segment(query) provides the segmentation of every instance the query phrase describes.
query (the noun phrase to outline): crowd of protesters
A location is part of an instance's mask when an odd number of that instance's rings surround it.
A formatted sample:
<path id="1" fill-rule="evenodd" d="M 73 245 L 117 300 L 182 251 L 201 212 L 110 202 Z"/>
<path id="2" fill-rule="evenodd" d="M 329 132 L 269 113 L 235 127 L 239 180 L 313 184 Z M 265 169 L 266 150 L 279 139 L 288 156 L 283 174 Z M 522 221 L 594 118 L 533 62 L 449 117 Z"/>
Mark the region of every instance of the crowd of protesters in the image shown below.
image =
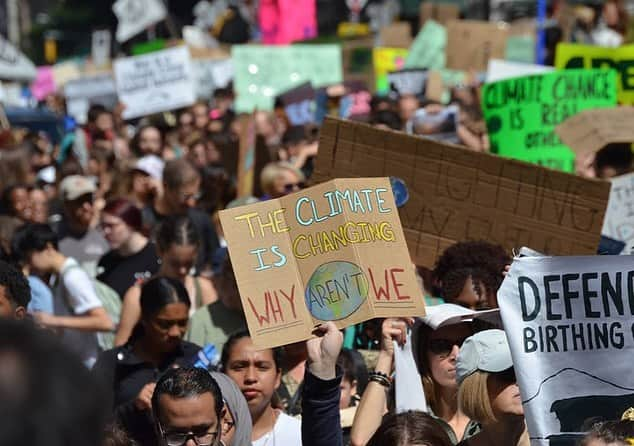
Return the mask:
<path id="1" fill-rule="evenodd" d="M 15 135 L 0 151 L 0 444 L 99 445 L 235 446 L 346 445 L 443 446 L 530 445 L 508 342 L 500 325 L 474 320 L 432 328 L 428 319 L 392 318 L 368 321 L 340 332 L 332 322 L 316 327 L 314 339 L 274 349 L 257 350 L 250 338 L 235 276 L 218 216 L 220 210 L 288 195 L 311 185 L 319 131 L 316 125 L 293 126 L 282 110 L 254 112 L 257 156 L 253 196 L 237 198 L 238 152 L 246 123 L 233 112 L 234 91 L 230 87 L 216 91 L 213 100 L 127 122 L 119 110 L 93 104 L 84 125 L 73 128 L 57 146 L 43 133 Z M 512 259 L 502 247 L 483 241 L 458 242 L 445 250 L 433 269 L 417 267 L 421 297 L 429 307 L 458 315 L 462 307 L 477 311 L 497 308 L 497 290 Z M 364 121 L 378 128 L 433 135 L 416 121 L 419 109 L 432 116 L 446 107 L 419 96 L 393 94 L 373 98 Z M 394 343 L 404 345 L 410 332 L 428 411 L 396 413 L 392 389 L 396 381 Z M 459 113 L 453 141 L 479 152 L 490 151 L 479 103 L 480 85 L 475 81 L 451 90 L 451 102 Z M 608 2 L 598 18 L 579 15 L 573 35 L 578 42 L 624 38 L 617 2 Z M 634 444 L 634 412 L 621 419 L 594 424 L 580 444 L 587 446 Z M 632 148 L 617 144 L 600 151 L 588 167 L 587 175 L 604 178 L 632 171 Z"/>

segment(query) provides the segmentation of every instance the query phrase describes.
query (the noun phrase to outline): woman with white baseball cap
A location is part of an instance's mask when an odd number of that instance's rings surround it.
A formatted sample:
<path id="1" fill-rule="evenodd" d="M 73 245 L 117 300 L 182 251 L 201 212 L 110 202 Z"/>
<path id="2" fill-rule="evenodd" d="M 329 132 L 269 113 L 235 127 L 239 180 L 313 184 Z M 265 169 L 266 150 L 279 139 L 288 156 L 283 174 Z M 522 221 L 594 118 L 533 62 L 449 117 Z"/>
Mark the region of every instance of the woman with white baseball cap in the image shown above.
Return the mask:
<path id="1" fill-rule="evenodd" d="M 388 396 L 386 390 L 390 390 L 394 365 L 394 340 L 401 346 L 406 342 L 408 327 L 412 327 L 412 348 L 423 388 L 420 394 L 414 389 L 407 389 L 412 399 L 425 399 L 430 413 L 447 434 L 453 445 L 479 432 L 479 424 L 461 411 L 457 400 L 458 386 L 456 378 L 456 362 L 462 343 L 476 331 L 476 319 L 481 312 L 474 311 L 452 304 L 442 304 L 427 308 L 427 315 L 414 325 L 414 320 L 410 318 L 387 318 L 382 325 L 382 334 L 381 347 L 374 372 L 370 372 L 370 382 L 365 390 L 354 421 L 351 434 L 352 444 L 361 446 L 366 444 L 379 427 L 388 405 Z M 400 373 L 396 372 L 394 379 L 398 383 Z"/>
<path id="2" fill-rule="evenodd" d="M 471 418 L 481 423 L 482 429 L 477 435 L 461 442 L 458 446 L 488 446 L 493 445 L 516 446 L 530 446 L 519 389 L 517 385 L 509 345 L 504 331 L 495 329 L 478 332 L 464 341 L 457 358 L 456 372 L 459 385 L 458 402 L 463 412 Z"/>

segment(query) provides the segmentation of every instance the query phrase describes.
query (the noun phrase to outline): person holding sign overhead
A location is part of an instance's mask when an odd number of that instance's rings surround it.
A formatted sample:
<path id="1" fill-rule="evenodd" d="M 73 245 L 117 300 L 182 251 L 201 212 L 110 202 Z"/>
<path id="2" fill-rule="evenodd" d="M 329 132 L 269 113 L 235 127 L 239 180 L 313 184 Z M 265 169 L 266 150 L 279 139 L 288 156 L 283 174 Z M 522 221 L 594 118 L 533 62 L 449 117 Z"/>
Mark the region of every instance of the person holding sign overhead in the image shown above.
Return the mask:
<path id="1" fill-rule="evenodd" d="M 460 410 L 457 399 L 456 362 L 463 340 L 472 334 L 474 329 L 471 322 L 459 322 L 469 311 L 450 304 L 443 304 L 428 308 L 428 314 L 417 328 L 414 346 L 417 350 L 417 364 L 422 379 L 424 394 L 419 396 L 426 399 L 432 415 L 447 434 L 453 444 L 478 432 L 480 425 Z M 409 327 L 413 326 L 414 320 L 410 318 L 395 319 L 390 317 L 383 322 L 381 348 L 375 370 L 370 376 L 370 380 L 358 408 L 351 434 L 352 445 L 365 445 L 378 429 L 387 406 L 387 396 L 385 390 L 392 386 L 392 372 L 394 361 L 394 351 L 393 340 L 403 345 Z M 433 313 L 446 315 L 440 318 Z M 398 380 L 398 374 L 393 378 Z M 454 317 L 458 322 L 453 321 Z"/>

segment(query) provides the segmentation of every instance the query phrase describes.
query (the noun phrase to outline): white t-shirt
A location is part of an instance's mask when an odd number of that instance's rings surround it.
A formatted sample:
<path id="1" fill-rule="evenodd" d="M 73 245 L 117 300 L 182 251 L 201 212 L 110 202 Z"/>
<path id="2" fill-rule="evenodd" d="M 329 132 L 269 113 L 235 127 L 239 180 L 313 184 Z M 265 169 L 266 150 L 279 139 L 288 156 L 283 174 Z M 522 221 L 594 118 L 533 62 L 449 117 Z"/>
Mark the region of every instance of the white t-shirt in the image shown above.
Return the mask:
<path id="1" fill-rule="evenodd" d="M 54 306 L 55 314 L 61 316 L 80 316 L 93 309 L 99 308 L 103 306 L 95 290 L 92 280 L 73 258 L 68 258 L 63 265 L 54 293 Z M 96 333 L 70 329 L 64 329 L 62 336 L 62 343 L 79 355 L 84 363 L 90 367 L 95 361 L 99 351 Z"/>
<path id="2" fill-rule="evenodd" d="M 302 446 L 301 435 L 301 423 L 299 420 L 282 413 L 280 413 L 275 424 L 274 429 L 257 440 L 252 442 L 252 446 Z"/>

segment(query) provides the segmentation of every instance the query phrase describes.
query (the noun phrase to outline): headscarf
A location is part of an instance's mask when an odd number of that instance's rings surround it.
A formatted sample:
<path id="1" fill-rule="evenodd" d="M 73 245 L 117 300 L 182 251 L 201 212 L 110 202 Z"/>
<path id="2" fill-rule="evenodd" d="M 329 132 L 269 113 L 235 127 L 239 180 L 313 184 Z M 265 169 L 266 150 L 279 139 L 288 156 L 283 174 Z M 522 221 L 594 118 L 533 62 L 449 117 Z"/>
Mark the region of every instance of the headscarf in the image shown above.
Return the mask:
<path id="1" fill-rule="evenodd" d="M 233 380 L 223 373 L 211 372 L 212 376 L 220 387 L 222 395 L 228 409 L 231 413 L 235 424 L 235 433 L 231 444 L 227 443 L 226 446 L 251 446 L 252 422 L 247 403 L 242 393 Z"/>

